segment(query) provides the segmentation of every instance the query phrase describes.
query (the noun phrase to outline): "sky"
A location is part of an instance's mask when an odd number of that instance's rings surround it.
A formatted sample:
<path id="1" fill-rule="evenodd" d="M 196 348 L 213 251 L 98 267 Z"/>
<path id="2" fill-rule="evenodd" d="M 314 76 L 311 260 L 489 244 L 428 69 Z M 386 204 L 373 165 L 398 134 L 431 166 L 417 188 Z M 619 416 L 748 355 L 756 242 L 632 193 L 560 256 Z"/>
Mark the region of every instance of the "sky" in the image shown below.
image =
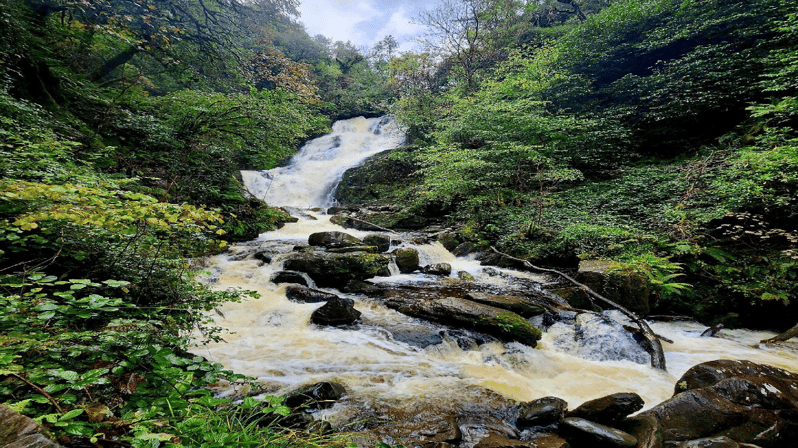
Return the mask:
<path id="1" fill-rule="evenodd" d="M 419 11 L 436 6 L 437 1 L 423 0 L 302 0 L 299 9 L 301 15 L 299 19 L 305 26 L 308 33 L 312 36 L 321 34 L 335 41 L 350 41 L 357 47 L 370 47 L 388 35 L 392 35 L 400 44 L 400 51 L 408 51 L 414 48 L 413 38 L 419 35 L 425 30 L 423 26 L 411 23 L 417 18 Z"/>

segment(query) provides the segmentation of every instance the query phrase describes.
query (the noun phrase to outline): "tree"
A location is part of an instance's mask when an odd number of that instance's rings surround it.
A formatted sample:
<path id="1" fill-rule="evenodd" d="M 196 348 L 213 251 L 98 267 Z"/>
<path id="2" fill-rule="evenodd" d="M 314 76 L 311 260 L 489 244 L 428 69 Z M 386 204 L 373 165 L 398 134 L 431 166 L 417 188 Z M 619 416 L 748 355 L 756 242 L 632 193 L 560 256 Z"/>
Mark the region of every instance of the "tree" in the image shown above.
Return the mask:
<path id="1" fill-rule="evenodd" d="M 138 55 L 147 55 L 154 58 L 164 67 L 173 67 L 178 63 L 196 67 L 196 60 L 224 66 L 235 66 L 242 57 L 242 45 L 252 33 L 254 27 L 263 27 L 281 22 L 290 24 L 291 18 L 298 15 L 296 0 L 258 0 L 254 2 L 239 0 L 141 0 L 137 1 L 121 0 L 64 0 L 57 3 L 53 0 L 38 0 L 36 9 L 42 17 L 57 12 L 65 13 L 66 20 L 77 20 L 87 29 L 112 36 L 120 43 L 124 43 L 114 55 L 107 58 L 91 72 L 89 78 L 95 81 L 105 80 L 119 67 L 129 62 Z M 176 51 L 181 48 L 191 48 L 191 51 Z"/>
<path id="2" fill-rule="evenodd" d="M 449 66 L 457 70 L 466 91 L 473 91 L 477 86 L 477 74 L 482 69 L 488 68 L 505 57 L 507 49 L 507 39 L 513 29 L 512 25 L 519 19 L 522 3 L 512 0 L 443 0 L 441 4 L 433 10 L 421 13 L 418 19 L 419 23 L 428 26 L 429 32 L 421 38 L 428 52 L 444 59 L 443 68 Z"/>

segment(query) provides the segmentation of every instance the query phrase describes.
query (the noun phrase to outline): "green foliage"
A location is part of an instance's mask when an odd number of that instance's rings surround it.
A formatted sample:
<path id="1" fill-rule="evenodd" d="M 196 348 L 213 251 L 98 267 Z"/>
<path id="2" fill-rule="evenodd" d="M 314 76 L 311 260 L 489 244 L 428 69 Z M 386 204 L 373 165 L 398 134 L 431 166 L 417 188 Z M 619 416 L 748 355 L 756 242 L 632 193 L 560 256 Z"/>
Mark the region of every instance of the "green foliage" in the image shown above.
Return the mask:
<path id="1" fill-rule="evenodd" d="M 54 276 L 33 274 L 22 278 L 6 276 L 2 279 L 0 299 L 0 374 L 0 400 L 21 411 L 33 415 L 58 435 L 88 439 L 93 442 L 118 438 L 138 446 L 163 430 L 167 422 L 175 425 L 173 437 L 180 437 L 191 432 L 181 429 L 186 420 L 207 415 L 210 406 L 218 406 L 230 400 L 213 400 L 205 385 L 223 377 L 234 381 L 237 377 L 200 357 L 186 353 L 187 331 L 198 325 L 212 338 L 216 338 L 217 329 L 206 327 L 211 322 L 195 313 L 199 309 L 208 310 L 226 301 L 242 299 L 246 294 L 241 291 L 195 293 L 195 301 L 180 304 L 165 302 L 141 306 L 136 303 L 135 284 L 126 281 L 78 279 L 60 280 Z M 271 411 L 284 413 L 285 409 L 277 407 Z"/>

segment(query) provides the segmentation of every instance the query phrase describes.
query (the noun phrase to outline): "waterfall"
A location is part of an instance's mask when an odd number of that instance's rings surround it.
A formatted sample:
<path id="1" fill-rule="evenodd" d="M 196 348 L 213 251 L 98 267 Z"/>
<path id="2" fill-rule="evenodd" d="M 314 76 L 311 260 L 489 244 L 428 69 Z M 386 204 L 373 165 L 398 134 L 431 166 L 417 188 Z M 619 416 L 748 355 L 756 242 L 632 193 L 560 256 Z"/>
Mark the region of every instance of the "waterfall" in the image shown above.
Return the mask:
<path id="1" fill-rule="evenodd" d="M 265 171 L 241 171 L 245 186 L 252 195 L 274 206 L 287 206 L 301 208 L 324 208 L 334 205 L 333 195 L 338 183 L 346 170 L 359 165 L 370 156 L 400 146 L 404 141 L 404 135 L 390 117 L 368 119 L 359 117 L 335 122 L 331 133 L 308 142 L 290 160 L 288 165 Z"/>

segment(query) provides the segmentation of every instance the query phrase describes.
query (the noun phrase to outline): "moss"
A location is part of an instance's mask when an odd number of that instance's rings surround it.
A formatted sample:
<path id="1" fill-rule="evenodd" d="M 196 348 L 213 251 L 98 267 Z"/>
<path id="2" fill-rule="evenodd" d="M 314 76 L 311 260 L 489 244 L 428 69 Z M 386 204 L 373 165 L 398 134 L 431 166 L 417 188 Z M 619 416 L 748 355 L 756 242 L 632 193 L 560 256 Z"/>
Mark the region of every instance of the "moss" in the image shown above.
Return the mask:
<path id="1" fill-rule="evenodd" d="M 540 329 L 530 324 L 527 320 L 512 312 L 508 311 L 502 311 L 493 316 L 482 316 L 479 323 L 482 326 L 498 328 L 501 337 L 507 339 L 516 341 L 535 346 L 540 339 L 542 334 Z"/>

